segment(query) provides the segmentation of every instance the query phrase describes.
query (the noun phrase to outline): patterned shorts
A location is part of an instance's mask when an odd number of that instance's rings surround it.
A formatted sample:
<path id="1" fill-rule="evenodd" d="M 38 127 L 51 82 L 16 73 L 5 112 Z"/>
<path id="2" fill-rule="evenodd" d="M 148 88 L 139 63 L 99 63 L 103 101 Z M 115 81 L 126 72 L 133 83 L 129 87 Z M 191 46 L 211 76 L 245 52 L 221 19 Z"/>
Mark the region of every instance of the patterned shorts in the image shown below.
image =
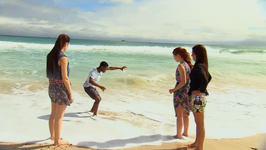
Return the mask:
<path id="1" fill-rule="evenodd" d="M 49 96 L 51 100 L 51 102 L 57 103 L 57 104 L 61 105 L 65 105 L 70 106 L 70 101 L 68 95 L 68 93 L 66 89 L 62 80 L 50 79 L 49 80 L 49 88 L 48 90 Z"/>
<path id="2" fill-rule="evenodd" d="M 191 97 L 191 104 L 190 102 L 191 111 L 194 112 L 203 113 L 205 109 L 207 101 L 206 98 L 206 94 L 202 93 L 204 94 L 198 95 L 196 95 L 192 94 Z"/>

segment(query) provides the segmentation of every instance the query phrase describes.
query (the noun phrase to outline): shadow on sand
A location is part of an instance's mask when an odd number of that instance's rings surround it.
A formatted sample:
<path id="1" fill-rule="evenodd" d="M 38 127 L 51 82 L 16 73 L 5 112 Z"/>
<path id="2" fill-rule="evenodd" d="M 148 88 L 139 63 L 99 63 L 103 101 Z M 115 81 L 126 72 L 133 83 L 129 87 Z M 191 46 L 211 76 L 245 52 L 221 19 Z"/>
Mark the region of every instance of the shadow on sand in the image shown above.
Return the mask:
<path id="1" fill-rule="evenodd" d="M 100 150 L 114 148 L 120 149 L 125 146 L 130 145 L 134 147 L 142 145 L 147 145 L 144 143 L 160 142 L 164 142 L 168 141 L 173 140 L 173 137 L 168 135 L 164 135 L 156 134 L 157 135 L 142 136 L 126 139 L 119 139 L 111 140 L 104 142 L 100 142 L 86 141 L 78 143 L 77 146 L 81 148 L 84 147 L 82 148 L 102 149 Z M 49 140 L 49 138 L 45 139 L 32 141 L 28 141 L 23 143 L 9 143 L 1 142 L 0 140 L 0 150 L 23 150 L 44 149 L 55 149 L 53 150 L 61 149 L 59 150 L 66 149 L 76 149 L 71 145 L 66 145 L 58 147 L 52 145 L 52 143 L 40 143 L 38 142 L 43 142 Z M 177 143 L 177 145 L 173 148 L 168 148 L 163 150 L 187 150 L 188 148 L 183 145 L 181 144 L 183 143 Z M 161 148 L 154 148 L 154 150 L 159 149 L 161 150 Z"/>
<path id="2" fill-rule="evenodd" d="M 49 138 L 45 138 L 47 139 L 39 140 L 29 141 L 21 143 L 11 143 L 1 142 L 0 140 L 0 150 L 15 150 L 19 149 L 24 150 L 39 149 L 52 146 L 52 144 L 51 143 L 43 144 L 37 144 L 40 142 L 48 141 L 51 139 Z"/>
<path id="3" fill-rule="evenodd" d="M 65 113 L 64 118 L 63 122 L 64 121 L 71 121 L 65 118 L 68 118 L 66 117 L 79 118 L 89 118 L 93 120 L 97 120 L 95 119 L 90 115 L 86 112 L 73 112 L 71 113 Z M 46 115 L 45 115 L 38 117 L 38 119 L 49 120 L 50 114 Z M 80 114 L 86 114 L 86 116 L 80 116 Z"/>
<path id="4" fill-rule="evenodd" d="M 168 135 L 164 135 L 156 134 L 157 135 L 141 136 L 133 138 L 125 139 L 120 139 L 110 140 L 105 142 L 101 142 L 87 141 L 81 142 L 77 144 L 78 146 L 94 148 L 100 149 L 115 148 L 119 148 L 124 147 L 128 145 L 137 145 L 135 146 L 143 145 L 147 145 L 144 143 L 162 142 L 171 141 L 169 140 L 174 140 L 173 136 Z M 180 146 L 179 148 L 167 149 L 170 150 L 185 150 L 188 148 L 184 146 L 183 147 L 181 142 L 180 144 L 179 142 Z"/>
<path id="5" fill-rule="evenodd" d="M 18 143 L 4 143 L 0 142 L 0 150 L 42 150 L 46 149 L 49 150 L 47 149 L 56 150 L 68 150 L 72 149 L 73 146 L 71 145 L 54 146 L 51 144 L 34 144 Z M 76 150 L 78 148 L 74 149 Z"/>
<path id="6" fill-rule="evenodd" d="M 104 142 L 86 141 L 80 142 L 76 145 L 79 147 L 84 147 L 95 149 L 103 149 L 118 148 L 118 149 L 126 146 L 131 145 L 130 147 L 134 146 L 147 145 L 146 143 L 148 143 L 159 142 L 160 144 L 163 142 L 174 140 L 173 136 L 169 135 L 168 135 L 154 134 L 156 135 L 140 136 L 136 137 L 127 139 L 117 139 L 111 140 Z M 65 114 L 64 118 L 70 117 L 79 118 L 89 118 L 95 120 L 95 119 L 91 117 L 88 113 L 84 112 L 74 112 L 70 113 L 65 113 Z M 165 149 L 168 150 L 188 150 L 186 149 L 188 148 L 181 144 L 183 143 L 178 143 L 176 147 L 179 147 L 177 148 Z M 45 115 L 38 117 L 38 119 L 49 120 L 50 114 L 49 115 Z M 65 121 L 69 121 L 71 120 L 64 119 L 64 122 Z M 154 145 L 152 144 L 148 144 L 149 146 Z"/>

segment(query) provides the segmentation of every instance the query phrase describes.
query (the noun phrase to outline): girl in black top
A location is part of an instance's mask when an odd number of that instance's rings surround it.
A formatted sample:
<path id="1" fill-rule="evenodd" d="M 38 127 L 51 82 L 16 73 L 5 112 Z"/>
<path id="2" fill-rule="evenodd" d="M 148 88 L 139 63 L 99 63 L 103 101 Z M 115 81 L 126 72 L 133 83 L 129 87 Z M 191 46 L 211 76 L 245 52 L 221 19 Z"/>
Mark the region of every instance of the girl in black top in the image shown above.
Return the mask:
<path id="1" fill-rule="evenodd" d="M 206 48 L 202 45 L 195 45 L 192 49 L 192 57 L 195 62 L 194 66 L 191 72 L 190 77 L 191 80 L 189 93 L 188 93 L 191 97 L 191 101 L 190 105 L 195 119 L 196 125 L 196 138 L 195 142 L 189 145 L 191 147 L 196 147 L 196 149 L 194 150 L 203 150 L 203 144 L 205 136 L 204 117 L 204 111 L 206 104 L 206 96 L 209 95 L 209 94 L 206 88 L 212 77 L 208 71 L 208 60 Z"/>

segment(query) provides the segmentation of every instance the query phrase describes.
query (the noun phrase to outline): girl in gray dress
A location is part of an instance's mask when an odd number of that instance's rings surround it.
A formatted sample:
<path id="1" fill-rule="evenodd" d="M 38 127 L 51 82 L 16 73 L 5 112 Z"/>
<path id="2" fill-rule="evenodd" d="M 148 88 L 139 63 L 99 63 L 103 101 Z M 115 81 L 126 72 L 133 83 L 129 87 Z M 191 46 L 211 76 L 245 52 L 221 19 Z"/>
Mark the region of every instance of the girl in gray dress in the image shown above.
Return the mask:
<path id="1" fill-rule="evenodd" d="M 51 107 L 52 105 L 51 114 L 49 120 L 50 137 L 54 145 L 59 145 L 70 144 L 66 141 L 62 141 L 64 140 L 60 137 L 62 125 L 62 121 L 65 113 L 66 107 L 73 103 L 73 98 L 71 92 L 70 84 L 69 79 L 69 65 L 68 60 L 65 54 L 64 53 L 68 47 L 70 40 L 69 36 L 65 34 L 61 34 L 57 39 L 53 48 L 49 53 L 47 56 L 47 63 L 46 74 L 48 79 L 49 77 L 49 88 L 48 90 L 49 96 L 51 100 Z"/>

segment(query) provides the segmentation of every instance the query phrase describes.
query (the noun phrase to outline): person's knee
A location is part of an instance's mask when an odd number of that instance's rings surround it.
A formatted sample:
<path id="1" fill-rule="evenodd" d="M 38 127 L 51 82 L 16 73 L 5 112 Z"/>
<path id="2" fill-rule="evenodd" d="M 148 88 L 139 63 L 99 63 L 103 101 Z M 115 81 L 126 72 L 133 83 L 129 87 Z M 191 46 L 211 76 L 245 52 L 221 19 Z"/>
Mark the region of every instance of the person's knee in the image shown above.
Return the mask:
<path id="1" fill-rule="evenodd" d="M 96 103 L 99 103 L 101 101 L 101 97 L 96 97 L 95 99 Z"/>
<path id="2" fill-rule="evenodd" d="M 195 123 L 196 123 L 197 127 L 201 127 L 200 128 L 204 127 L 204 122 L 202 121 L 197 120 Z"/>
<path id="3" fill-rule="evenodd" d="M 63 119 L 65 113 L 66 105 L 58 105 L 57 110 L 55 116 L 55 120 L 58 120 Z"/>
<path id="4" fill-rule="evenodd" d="M 183 116 L 183 111 L 182 107 L 178 106 L 177 110 L 176 111 L 176 116 L 180 118 L 184 117 Z"/>
<path id="5" fill-rule="evenodd" d="M 178 118 L 183 118 L 183 114 L 179 112 L 177 112 L 176 115 Z"/>
<path id="6" fill-rule="evenodd" d="M 56 116 L 55 113 L 51 113 L 51 114 L 49 118 L 50 120 L 54 120 Z"/>
<path id="7" fill-rule="evenodd" d="M 50 119 L 54 120 L 56 116 L 56 111 L 51 111 L 50 118 Z"/>
<path id="8" fill-rule="evenodd" d="M 55 120 L 61 120 L 62 119 L 64 115 L 63 115 L 59 113 L 57 115 L 56 113 Z"/>

